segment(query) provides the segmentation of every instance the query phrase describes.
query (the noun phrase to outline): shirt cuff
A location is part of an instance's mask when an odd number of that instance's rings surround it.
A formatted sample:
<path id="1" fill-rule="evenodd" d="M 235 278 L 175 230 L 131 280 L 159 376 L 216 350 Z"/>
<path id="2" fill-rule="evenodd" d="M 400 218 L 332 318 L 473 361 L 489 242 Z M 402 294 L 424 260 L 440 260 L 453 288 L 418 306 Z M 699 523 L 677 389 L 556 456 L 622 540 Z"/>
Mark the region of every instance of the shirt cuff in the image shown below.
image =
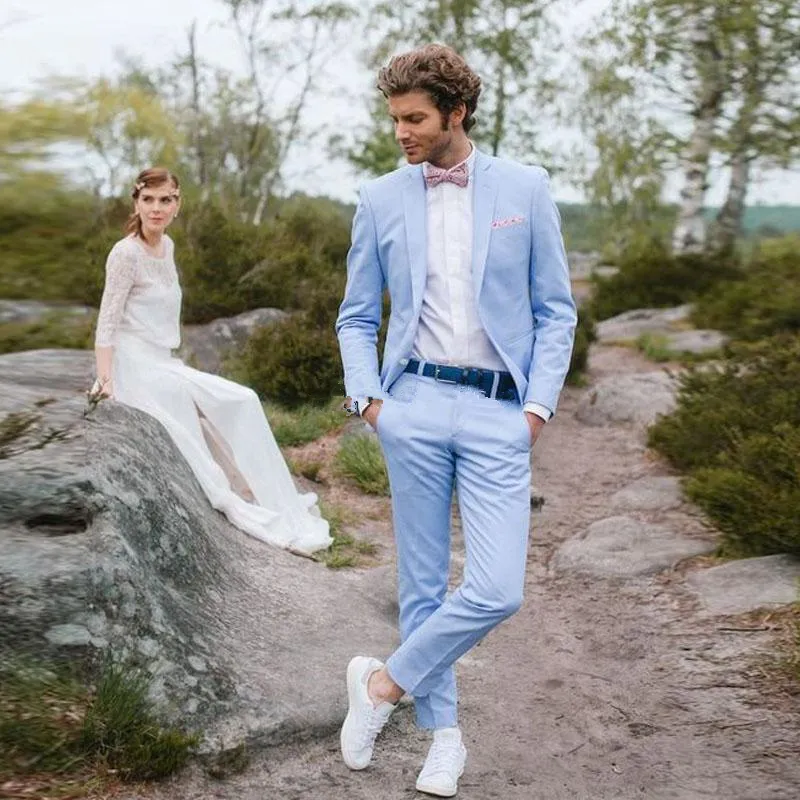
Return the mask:
<path id="1" fill-rule="evenodd" d="M 535 414 L 546 422 L 552 417 L 552 411 L 543 405 L 533 402 L 528 402 L 524 404 L 524 411 Z"/>

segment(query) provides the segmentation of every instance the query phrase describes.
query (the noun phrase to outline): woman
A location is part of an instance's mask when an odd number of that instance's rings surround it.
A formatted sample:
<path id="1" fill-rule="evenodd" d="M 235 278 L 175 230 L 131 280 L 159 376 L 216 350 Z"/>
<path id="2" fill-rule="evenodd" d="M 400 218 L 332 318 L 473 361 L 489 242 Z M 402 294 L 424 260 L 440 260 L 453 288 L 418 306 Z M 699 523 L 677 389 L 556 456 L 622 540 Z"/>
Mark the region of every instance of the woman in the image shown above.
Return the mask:
<path id="1" fill-rule="evenodd" d="M 91 394 L 108 397 L 149 413 L 164 425 L 195 474 L 213 507 L 223 512 L 234 525 L 254 537 L 279 546 L 308 552 L 327 547 L 331 542 L 327 522 L 320 517 L 314 494 L 298 494 L 255 392 L 223 378 L 192 369 L 170 354 L 180 343 L 181 291 L 173 256 L 174 242 L 164 233 L 180 209 L 180 181 L 166 169 L 154 168 L 140 172 L 133 189 L 134 210 L 126 228 L 127 236 L 113 246 L 106 263 L 106 281 L 98 319 L 95 345 L 97 377 Z"/>

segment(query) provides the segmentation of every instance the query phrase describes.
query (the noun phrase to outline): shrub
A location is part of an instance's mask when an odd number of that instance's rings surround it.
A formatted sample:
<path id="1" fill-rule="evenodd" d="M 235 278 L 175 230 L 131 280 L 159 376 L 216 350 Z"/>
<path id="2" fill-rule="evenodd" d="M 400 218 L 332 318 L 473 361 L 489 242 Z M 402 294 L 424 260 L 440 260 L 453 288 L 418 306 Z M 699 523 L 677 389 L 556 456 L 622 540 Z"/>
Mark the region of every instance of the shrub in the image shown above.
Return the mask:
<path id="1" fill-rule="evenodd" d="M 720 456 L 718 465 L 697 470 L 686 482 L 687 494 L 713 519 L 724 535 L 723 553 L 738 556 L 755 556 L 776 553 L 800 553 L 800 426 L 788 424 L 777 425 L 770 431 L 751 435 L 734 443 L 731 448 Z"/>
<path id="2" fill-rule="evenodd" d="M 778 552 L 800 553 L 800 528 L 796 525 L 800 515 L 800 336 L 782 337 L 733 348 L 725 364 L 720 369 L 691 369 L 682 379 L 677 408 L 671 415 L 660 419 L 650 431 L 649 442 L 676 466 L 690 473 L 685 485 L 687 494 L 705 510 L 723 533 L 723 551 L 733 555 L 754 555 Z"/>
<path id="3" fill-rule="evenodd" d="M 762 242 L 743 276 L 737 280 L 700 299 L 692 316 L 699 326 L 721 329 L 737 339 L 754 340 L 784 332 L 800 332 L 800 236 L 796 235 L 769 242 Z"/>
<path id="4" fill-rule="evenodd" d="M 647 248 L 634 250 L 628 253 L 621 259 L 618 273 L 608 278 L 594 277 L 595 291 L 589 308 L 596 318 L 602 320 L 631 309 L 644 308 L 672 307 L 696 300 L 701 295 L 722 282 L 740 278 L 742 274 L 738 265 L 729 259 L 696 254 L 671 255 L 659 242 L 651 242 Z"/>
<path id="5" fill-rule="evenodd" d="M 262 397 L 294 409 L 307 404 L 320 404 L 329 402 L 332 395 L 343 395 L 339 349 L 332 323 L 324 326 L 313 325 L 307 313 L 297 313 L 289 319 L 257 331 L 249 339 L 240 356 L 230 362 L 230 369 L 235 377 L 250 386 Z"/>
<path id="6" fill-rule="evenodd" d="M 587 367 L 590 345 L 597 339 L 594 322 L 588 310 L 580 309 L 578 315 L 578 322 L 575 334 L 574 346 L 572 351 L 569 369 L 567 375 L 567 382 L 573 384 L 581 383 L 582 376 Z"/>
<path id="7" fill-rule="evenodd" d="M 677 467 L 684 470 L 714 465 L 721 454 L 729 450 L 735 443 L 752 434 L 771 431 L 780 423 L 800 425 L 800 336 L 765 341 L 756 345 L 742 345 L 732 348 L 730 355 L 720 368 L 696 367 L 687 371 L 681 378 L 677 409 L 670 415 L 662 418 L 650 429 L 649 442 Z"/>
<path id="8" fill-rule="evenodd" d="M 358 434 L 343 437 L 336 456 L 335 464 L 340 474 L 353 480 L 360 489 L 366 493 L 384 495 L 389 494 L 389 482 L 386 467 L 378 441 L 374 436 Z"/>

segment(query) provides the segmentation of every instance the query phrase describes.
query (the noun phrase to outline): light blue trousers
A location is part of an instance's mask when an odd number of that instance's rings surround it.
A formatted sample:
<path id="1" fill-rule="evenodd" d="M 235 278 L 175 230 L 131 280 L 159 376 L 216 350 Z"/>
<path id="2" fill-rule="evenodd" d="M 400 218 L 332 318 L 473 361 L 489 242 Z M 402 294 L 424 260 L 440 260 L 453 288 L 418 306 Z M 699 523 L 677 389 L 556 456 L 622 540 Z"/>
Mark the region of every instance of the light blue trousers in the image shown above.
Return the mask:
<path id="1" fill-rule="evenodd" d="M 418 725 L 424 729 L 457 725 L 457 692 L 453 664 L 499 623 L 517 611 L 522 601 L 530 515 L 530 430 L 520 403 L 489 399 L 475 389 L 439 383 L 433 379 L 405 373 L 394 384 L 378 418 L 377 427 L 390 478 L 397 553 L 401 645 L 387 661 L 387 670 L 394 681 L 414 698 Z M 459 506 L 466 548 L 466 560 L 462 584 L 448 597 L 451 504 L 454 486 Z"/>

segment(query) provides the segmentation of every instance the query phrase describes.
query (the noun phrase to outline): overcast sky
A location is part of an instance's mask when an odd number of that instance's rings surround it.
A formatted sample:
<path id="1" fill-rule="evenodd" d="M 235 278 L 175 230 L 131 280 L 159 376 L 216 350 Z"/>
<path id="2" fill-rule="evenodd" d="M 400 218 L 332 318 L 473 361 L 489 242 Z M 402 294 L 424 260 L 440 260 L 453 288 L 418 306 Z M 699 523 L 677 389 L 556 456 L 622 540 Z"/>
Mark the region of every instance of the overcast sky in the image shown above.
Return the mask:
<path id="1" fill-rule="evenodd" d="M 121 51 L 140 57 L 151 67 L 169 60 L 185 46 L 187 28 L 196 18 L 200 52 L 208 61 L 236 70 L 241 67 L 241 57 L 231 35 L 221 28 L 226 12 L 219 0 L 24 0 L 0 0 L 0 90 L 13 93 L 26 90 L 47 74 L 75 75 L 87 77 L 112 74 L 118 67 L 116 55 Z M 308 153 L 296 153 L 290 168 L 295 184 L 314 193 L 326 193 L 348 201 L 354 199 L 359 180 L 346 164 L 332 163 L 321 153 L 311 158 L 312 165 L 318 168 L 311 178 L 307 174 Z M 796 173 L 759 175 L 748 202 L 779 203 L 800 203 L 800 176 Z M 573 0 L 573 6 L 567 13 L 567 27 L 574 32 L 607 4 L 609 0 Z M 369 93 L 369 85 L 352 58 L 344 54 L 336 69 L 352 70 L 351 91 L 356 95 Z M 355 107 L 331 101 L 320 107 L 318 113 L 333 124 Z M 566 200 L 580 199 L 574 189 L 556 180 L 555 189 L 558 198 Z M 709 201 L 718 203 L 724 189 L 724 176 L 716 176 Z M 677 183 L 669 191 L 674 195 Z"/>

